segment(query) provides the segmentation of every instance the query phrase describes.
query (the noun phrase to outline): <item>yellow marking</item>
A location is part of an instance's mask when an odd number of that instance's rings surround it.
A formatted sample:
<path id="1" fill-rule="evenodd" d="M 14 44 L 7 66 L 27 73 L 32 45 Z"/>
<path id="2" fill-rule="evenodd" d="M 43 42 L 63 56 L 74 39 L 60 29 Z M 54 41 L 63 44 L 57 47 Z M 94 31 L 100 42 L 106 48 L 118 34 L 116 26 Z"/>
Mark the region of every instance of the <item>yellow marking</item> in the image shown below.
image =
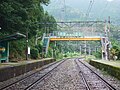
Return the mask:
<path id="1" fill-rule="evenodd" d="M 5 48 L 0 48 L 0 51 L 5 51 Z"/>
<path id="2" fill-rule="evenodd" d="M 50 41 L 96 41 L 101 40 L 101 38 L 50 38 Z"/>

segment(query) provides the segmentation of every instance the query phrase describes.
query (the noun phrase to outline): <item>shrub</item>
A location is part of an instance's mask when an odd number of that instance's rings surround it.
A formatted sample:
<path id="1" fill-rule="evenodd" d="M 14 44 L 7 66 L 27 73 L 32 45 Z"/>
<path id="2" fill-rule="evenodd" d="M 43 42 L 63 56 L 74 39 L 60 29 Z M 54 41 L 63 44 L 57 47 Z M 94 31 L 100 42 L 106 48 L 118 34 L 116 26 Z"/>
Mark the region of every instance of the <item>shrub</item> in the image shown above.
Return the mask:
<path id="1" fill-rule="evenodd" d="M 52 52 L 53 52 L 52 48 L 49 47 L 48 50 L 47 57 L 51 58 L 52 56 Z"/>
<path id="2" fill-rule="evenodd" d="M 100 59 L 101 57 L 102 59 L 102 55 L 101 52 L 97 51 L 99 52 L 93 53 L 93 54 L 95 57 Z"/>
<path id="3" fill-rule="evenodd" d="M 33 59 L 37 59 L 38 57 L 38 53 L 39 53 L 38 49 L 34 48 L 32 48 L 31 51 L 31 58 Z"/>
<path id="4" fill-rule="evenodd" d="M 42 44 L 40 42 L 39 44 L 34 47 L 37 48 L 40 54 L 41 52 L 42 54 Z"/>
<path id="5" fill-rule="evenodd" d="M 66 53 L 64 56 L 65 57 L 67 57 Z"/>
<path id="6" fill-rule="evenodd" d="M 57 55 L 57 59 L 62 59 L 63 58 L 63 54 L 62 53 L 58 53 Z"/>

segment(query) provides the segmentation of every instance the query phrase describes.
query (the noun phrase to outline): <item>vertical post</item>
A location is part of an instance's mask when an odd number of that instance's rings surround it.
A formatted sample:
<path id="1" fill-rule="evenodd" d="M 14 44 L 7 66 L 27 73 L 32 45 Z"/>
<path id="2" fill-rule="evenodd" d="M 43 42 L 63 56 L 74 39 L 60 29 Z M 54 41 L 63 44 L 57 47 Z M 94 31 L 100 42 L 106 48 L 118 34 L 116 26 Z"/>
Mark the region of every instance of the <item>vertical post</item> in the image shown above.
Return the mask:
<path id="1" fill-rule="evenodd" d="M 9 62 L 9 42 L 7 42 L 7 62 Z"/>
<path id="2" fill-rule="evenodd" d="M 91 55 L 91 49 L 89 44 L 89 55 Z"/>
<path id="3" fill-rule="evenodd" d="M 80 47 L 80 56 L 81 54 L 81 45 Z"/>
<path id="4" fill-rule="evenodd" d="M 108 56 L 108 60 L 110 60 L 110 25 L 111 21 L 110 20 L 110 15 L 108 18 L 108 43 L 107 48 Z"/>
<path id="5" fill-rule="evenodd" d="M 107 40 L 108 42 L 107 33 L 107 25 L 105 20 L 105 47 L 104 45 L 105 49 L 104 47 L 105 56 L 105 60 L 108 60 L 108 56 L 107 47 Z"/>
<path id="6" fill-rule="evenodd" d="M 28 29 L 26 32 L 26 60 L 28 60 Z"/>
<path id="7" fill-rule="evenodd" d="M 47 24 L 45 24 L 45 33 L 47 37 Z"/>
<path id="8" fill-rule="evenodd" d="M 97 45 L 95 48 L 95 53 L 97 53 Z"/>
<path id="9" fill-rule="evenodd" d="M 54 50 L 52 48 L 52 58 L 54 58 Z"/>
<path id="10" fill-rule="evenodd" d="M 87 44 L 86 46 L 87 42 L 86 40 L 85 42 L 85 60 L 86 58 L 87 51 L 86 53 L 87 50 L 86 49 Z"/>
<path id="11" fill-rule="evenodd" d="M 55 52 L 54 50 L 55 54 L 55 59 L 56 57 L 56 47 L 57 45 L 55 40 Z"/>
<path id="12" fill-rule="evenodd" d="M 37 35 L 36 33 L 35 40 L 35 45 L 37 45 Z"/>
<path id="13" fill-rule="evenodd" d="M 37 45 L 38 35 L 39 26 L 36 31 L 35 41 L 35 45 Z"/>

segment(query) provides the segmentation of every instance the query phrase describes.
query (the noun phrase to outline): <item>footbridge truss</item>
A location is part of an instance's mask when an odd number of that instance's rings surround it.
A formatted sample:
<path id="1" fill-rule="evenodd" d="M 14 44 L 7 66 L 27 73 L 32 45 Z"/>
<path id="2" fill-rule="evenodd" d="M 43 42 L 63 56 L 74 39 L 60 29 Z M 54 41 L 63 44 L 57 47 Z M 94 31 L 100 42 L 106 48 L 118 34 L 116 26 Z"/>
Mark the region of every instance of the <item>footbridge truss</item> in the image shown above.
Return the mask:
<path id="1" fill-rule="evenodd" d="M 57 26 L 58 26 L 57 28 L 58 30 L 48 33 L 44 33 L 43 38 L 43 46 L 44 50 L 43 51 L 47 54 L 48 49 L 49 45 L 50 42 L 57 41 L 99 41 L 101 42 L 102 54 L 102 58 L 106 60 L 110 59 L 109 58 L 109 47 L 110 43 L 109 38 L 109 23 L 107 23 L 103 21 L 85 21 L 87 22 L 83 21 L 79 22 L 75 21 L 77 22 L 57 22 Z M 50 24 L 54 24 L 52 23 L 46 23 L 50 25 Z"/>

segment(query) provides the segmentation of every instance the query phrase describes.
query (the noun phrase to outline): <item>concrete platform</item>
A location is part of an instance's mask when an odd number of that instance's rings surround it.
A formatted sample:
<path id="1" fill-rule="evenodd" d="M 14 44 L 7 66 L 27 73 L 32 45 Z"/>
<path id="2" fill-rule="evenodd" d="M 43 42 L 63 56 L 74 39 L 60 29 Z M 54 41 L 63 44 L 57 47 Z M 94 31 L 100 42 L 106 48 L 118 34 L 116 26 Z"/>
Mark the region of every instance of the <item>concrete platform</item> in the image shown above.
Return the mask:
<path id="1" fill-rule="evenodd" d="M 119 79 L 120 81 L 120 61 L 113 61 L 99 60 L 90 60 L 90 62 L 89 63 L 93 66 L 101 70 L 105 71 L 109 74 Z"/>
<path id="2" fill-rule="evenodd" d="M 33 63 L 43 61 L 50 60 L 52 58 L 43 58 L 45 59 L 32 60 L 24 61 L 12 62 L 4 63 L 0 63 L 0 70 L 1 68 L 12 67 L 21 65 L 30 64 L 28 63 Z"/>
<path id="3" fill-rule="evenodd" d="M 14 63 L 8 62 L 10 63 L 0 63 L 0 82 L 4 81 L 9 79 L 20 75 L 28 72 L 34 70 L 38 68 L 41 68 L 43 66 L 53 62 L 57 60 L 50 58 L 46 58 L 44 59 L 36 60 L 22 61 Z"/>
<path id="4" fill-rule="evenodd" d="M 108 64 L 108 65 L 120 68 L 120 61 L 115 61 L 109 60 L 111 61 L 103 60 L 91 60 L 93 61 L 100 62 L 98 63 Z"/>

